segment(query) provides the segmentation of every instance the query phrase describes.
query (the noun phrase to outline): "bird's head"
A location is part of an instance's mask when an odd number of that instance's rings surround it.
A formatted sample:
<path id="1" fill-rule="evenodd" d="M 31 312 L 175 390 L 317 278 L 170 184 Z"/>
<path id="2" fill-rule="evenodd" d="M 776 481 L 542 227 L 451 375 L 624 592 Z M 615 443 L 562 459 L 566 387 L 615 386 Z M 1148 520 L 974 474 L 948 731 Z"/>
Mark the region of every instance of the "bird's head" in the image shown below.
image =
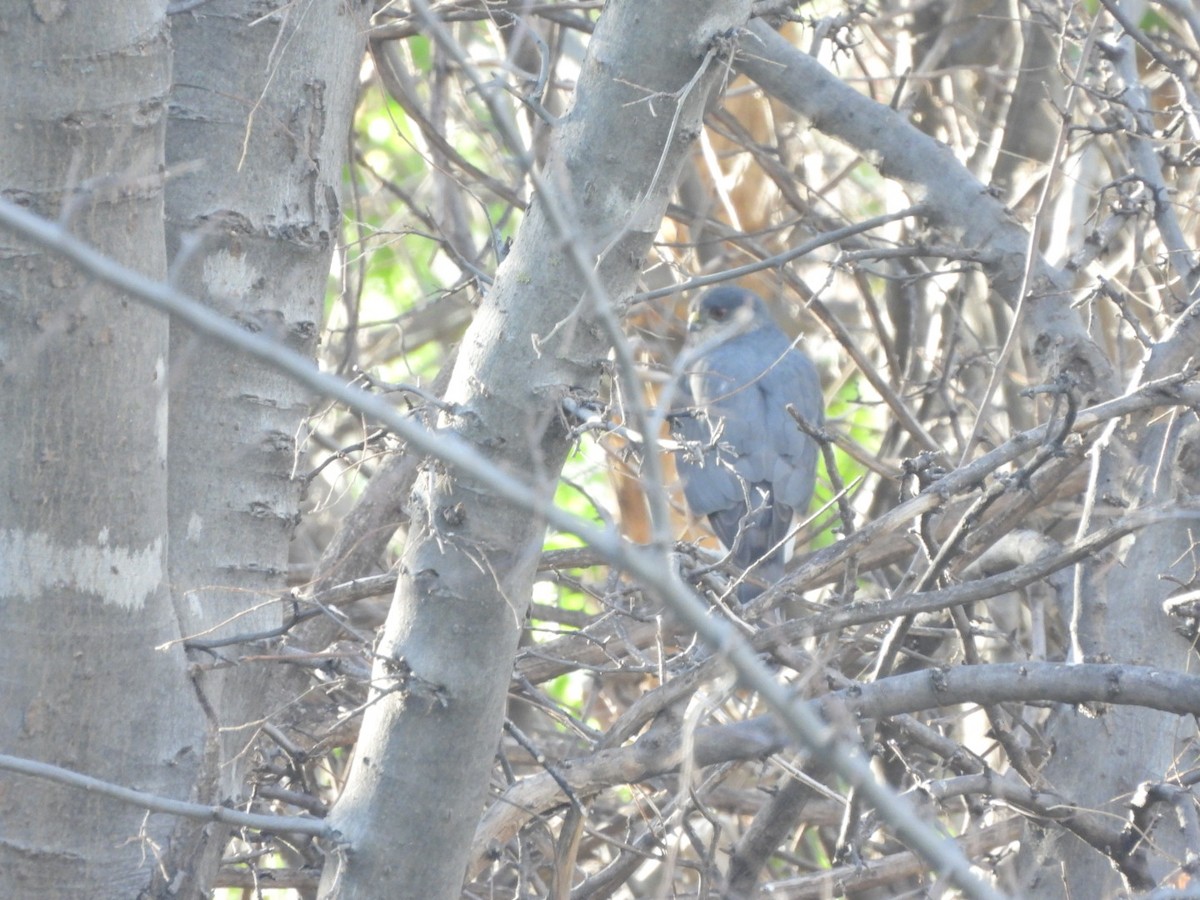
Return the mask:
<path id="1" fill-rule="evenodd" d="M 689 303 L 688 332 L 700 332 L 719 327 L 741 332 L 769 320 L 763 301 L 753 292 L 737 286 L 724 285 L 701 294 Z"/>

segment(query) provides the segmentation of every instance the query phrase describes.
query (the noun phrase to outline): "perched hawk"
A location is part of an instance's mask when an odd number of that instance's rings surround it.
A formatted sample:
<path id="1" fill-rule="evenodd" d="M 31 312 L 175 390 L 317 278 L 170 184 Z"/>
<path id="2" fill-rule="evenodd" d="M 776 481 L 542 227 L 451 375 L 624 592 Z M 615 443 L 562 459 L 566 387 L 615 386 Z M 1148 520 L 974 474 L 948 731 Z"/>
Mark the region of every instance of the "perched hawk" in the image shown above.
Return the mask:
<path id="1" fill-rule="evenodd" d="M 716 536 L 732 554 L 732 560 L 757 580 L 770 583 L 781 578 L 788 548 L 786 538 L 796 512 L 806 514 L 815 484 L 818 446 L 799 429 L 785 407 L 790 404 L 807 420 L 818 425 L 823 421 L 823 399 L 816 370 L 808 357 L 797 349 L 769 315 L 761 298 L 746 289 L 723 285 L 698 296 L 690 305 L 689 326 L 695 346 L 703 349 L 686 369 L 671 418 L 676 437 L 684 444 L 674 455 L 687 504 L 694 515 L 707 517 Z M 762 592 L 756 585 L 743 582 L 738 589 L 738 599 L 745 604 Z"/>

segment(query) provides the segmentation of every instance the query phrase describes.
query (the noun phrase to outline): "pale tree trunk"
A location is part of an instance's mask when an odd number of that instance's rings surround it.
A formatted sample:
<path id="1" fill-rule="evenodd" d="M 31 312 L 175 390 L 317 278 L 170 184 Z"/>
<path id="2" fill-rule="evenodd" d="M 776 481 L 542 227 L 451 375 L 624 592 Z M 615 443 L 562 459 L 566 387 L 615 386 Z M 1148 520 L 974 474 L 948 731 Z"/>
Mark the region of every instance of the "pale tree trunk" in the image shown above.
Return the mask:
<path id="1" fill-rule="evenodd" d="M 331 258 L 340 230 L 339 190 L 365 37 L 369 4 L 328 0 L 302 4 L 217 1 L 172 19 L 175 62 L 166 158 L 174 174 L 167 189 L 167 241 L 175 283 L 182 289 L 254 330 L 263 330 L 306 355 L 314 352 Z M 182 326 L 171 327 L 170 432 L 170 574 L 183 634 L 211 639 L 258 631 L 281 623 L 281 604 L 268 602 L 285 592 L 290 538 L 299 514 L 296 438 L 312 398 L 290 379 L 234 350 L 202 340 Z M 191 655 L 202 672 L 196 683 L 212 716 L 207 766 L 197 791 L 205 803 L 236 796 L 266 709 L 268 678 L 279 671 L 249 664 L 221 665 L 241 654 L 237 645 Z M 226 828 L 186 823 L 178 866 L 191 890 L 204 891 L 225 843 Z"/>
<path id="2" fill-rule="evenodd" d="M 178 639 L 200 635 L 210 639 L 261 628 L 279 617 L 270 599 L 284 590 L 290 534 L 297 515 L 294 445 L 309 397 L 284 378 L 175 328 L 168 339 L 168 322 L 87 283 L 69 267 L 22 248 L 5 255 L 5 346 L 21 353 L 6 360 L 5 415 L 5 452 L 8 490 L 1 519 L 0 574 L 6 625 L 4 750 L 173 797 L 217 802 L 238 795 L 244 753 L 264 712 L 264 673 L 241 668 L 212 670 L 221 654 L 195 653 L 189 672 Z M 330 2 L 277 8 L 215 2 L 168 22 L 148 6 L 91 11 L 86 20 L 50 3 L 6 19 L 5 84 L 12 87 L 1 182 L 9 194 L 53 219 L 65 206 L 83 240 L 154 277 L 165 278 L 168 245 L 176 282 L 228 314 L 311 354 L 340 216 L 337 196 L 370 6 Z M 170 819 L 151 818 L 139 843 L 142 812 L 23 782 L 5 798 L 6 851 L 15 857 L 0 875 L 24 878 L 31 895 L 133 896 L 139 890 L 196 896 L 206 893 L 227 836 L 222 828 L 184 826 L 172 837 Z M 163 231 L 164 134 L 172 79 L 166 158 L 171 179 Z M 54 849 L 59 843 L 80 866 L 62 865 Z M 60 808 L 42 801 L 47 789 L 66 798 Z"/>
<path id="3" fill-rule="evenodd" d="M 1064 832 L 1032 829 L 1019 857 L 1023 891 L 1037 897 L 1117 897 L 1126 889 L 1144 891 L 1175 880 L 1183 861 L 1196 853 L 1183 828 L 1190 814 L 1170 807 L 1177 776 L 1197 766 L 1194 726 L 1162 712 L 1131 706 L 1114 706 L 1099 716 L 1070 706 L 1057 709 L 1047 729 L 1047 739 L 1055 749 L 1044 771 L 1047 781 L 1081 806 L 1078 821 L 1111 828 L 1114 822 L 1127 822 L 1123 843 L 1105 854 Z M 1184 672 L 1194 667 L 1194 643 L 1176 631 L 1177 621 L 1164 613 L 1163 600 L 1194 583 L 1198 572 L 1195 545 L 1197 518 L 1169 516 L 1176 506 L 1195 507 L 1197 492 L 1194 414 L 1183 413 L 1134 417 L 1094 447 L 1090 482 L 1085 499 L 1085 522 L 1125 509 L 1162 508 L 1169 517 L 1142 530 L 1077 569 L 1072 608 L 1063 612 L 1070 623 L 1073 662 L 1122 662 Z M 1131 385 L 1137 387 L 1181 372 L 1193 365 L 1197 338 L 1197 272 L 1194 252 L 1171 242 L 1172 220 L 1162 218 L 1165 202 L 1155 212 L 1161 242 L 1174 252 L 1161 255 L 1173 278 L 1175 324 L 1162 338 L 1148 345 L 1146 357 Z M 1164 184 L 1170 175 L 1159 168 L 1158 141 L 1132 113 L 1120 147 L 1131 169 L 1149 185 Z M 1138 82 L 1133 39 L 1119 34 L 1112 68 L 1129 93 L 1118 92 L 1135 112 L 1148 103 Z M 1104 186 L 1105 176 L 1081 167 L 1072 177 L 1084 195 L 1073 200 L 1082 210 Z M 1073 222 L 1084 220 L 1061 199 L 1059 212 Z"/>
<path id="4" fill-rule="evenodd" d="M 999 188 L 1011 189 L 1021 170 L 1029 161 L 1048 162 L 1054 149 L 1058 122 L 1054 120 L 1055 109 L 1062 109 L 1065 88 L 1060 77 L 1055 77 L 1061 48 L 1061 26 L 1040 14 L 1020 21 L 1022 44 L 1019 71 L 1007 109 L 1000 150 L 992 174 L 992 184 Z"/>
<path id="5" fill-rule="evenodd" d="M 1168 785 L 1198 764 L 1194 723 L 1155 710 L 1132 706 L 1112 706 L 1098 716 L 1090 709 L 1059 707 L 1047 731 L 1056 751 L 1045 768 L 1047 779 L 1081 806 L 1080 820 L 1095 814 L 1099 825 L 1128 819 L 1141 802 L 1145 814 L 1137 826 L 1148 829 L 1143 842 L 1130 833 L 1128 846 L 1113 851 L 1126 883 L 1110 861 L 1079 839 L 1063 832 L 1033 829 L 1020 855 L 1023 888 L 1029 897 L 1119 897 L 1126 886 L 1143 891 L 1173 879 L 1181 862 L 1195 851 L 1170 803 L 1150 791 L 1146 802 L 1136 799 L 1141 786 Z M 1195 538 L 1200 522 L 1194 518 L 1171 518 L 1141 530 L 1081 568 L 1076 588 L 1073 630 L 1084 662 L 1121 662 L 1182 672 L 1192 668 L 1194 644 L 1174 630 L 1177 621 L 1163 613 L 1163 600 L 1196 578 Z M 1098 506 L 1117 502 L 1132 508 L 1194 506 L 1200 482 L 1196 448 L 1200 432 L 1186 415 L 1136 419 L 1100 446 L 1091 491 Z M 1195 315 L 1182 317 L 1180 326 L 1156 345 L 1138 382 L 1143 384 L 1179 371 L 1188 364 L 1198 337 Z"/>
<path id="6" fill-rule="evenodd" d="M 179 636 L 167 583 L 167 320 L 87 279 L 70 266 L 4 233 L 0 238 L 0 628 L 0 750 L 172 797 L 187 797 L 203 750 L 204 726 L 181 648 L 155 649 Z M 162 190 L 170 47 L 162 3 L 122 1 L 99 8 L 74 4 L 7 4 L 0 33 L 0 79 L 6 96 L 0 115 L 0 180 L 5 196 L 51 219 L 66 214 L 72 231 L 113 258 L 154 278 L 165 277 Z M 172 820 L 69 787 L 0 775 L 0 895 L 9 898 L 85 897 L 127 900 L 146 888 L 171 833 Z"/>
<path id="7" fill-rule="evenodd" d="M 697 133 L 709 93 L 727 74 L 724 58 L 706 55 L 720 36 L 745 23 L 750 4 L 669 2 L 649 7 L 635 0 L 607 3 L 586 53 L 572 110 L 556 129 L 538 193 L 532 201 L 512 248 L 460 348 L 441 425 L 476 445 L 499 469 L 535 478 L 548 501 L 569 444 L 559 402 L 570 390 L 595 390 L 612 336 L 601 327 L 595 306 L 631 293 L 684 156 Z M 375 702 L 367 709 L 348 782 L 330 817 L 345 841 L 326 863 L 321 895 L 345 900 L 383 896 L 427 900 L 458 897 L 499 736 L 510 674 L 544 537 L 544 523 L 498 497 L 491 488 L 430 464 L 417 480 L 401 577 L 380 644 L 373 679 Z M 590 296 L 582 269 L 595 267 L 607 297 Z"/>

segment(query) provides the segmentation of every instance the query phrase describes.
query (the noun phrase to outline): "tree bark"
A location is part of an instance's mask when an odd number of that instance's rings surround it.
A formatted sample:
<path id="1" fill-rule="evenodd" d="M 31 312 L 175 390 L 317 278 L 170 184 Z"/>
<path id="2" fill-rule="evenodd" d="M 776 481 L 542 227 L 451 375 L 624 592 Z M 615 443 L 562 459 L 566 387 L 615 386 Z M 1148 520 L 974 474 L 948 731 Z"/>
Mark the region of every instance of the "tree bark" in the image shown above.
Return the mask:
<path id="1" fill-rule="evenodd" d="M 272 332 L 284 344 L 308 355 L 315 349 L 331 258 L 341 227 L 338 197 L 370 7 L 357 0 L 321 0 L 303 5 L 220 0 L 172 18 L 175 65 L 166 158 L 174 173 L 166 193 L 167 245 L 177 286 L 250 328 Z M 296 436 L 308 411 L 309 394 L 288 378 L 230 348 L 202 340 L 182 326 L 171 327 L 170 478 L 170 574 L 182 633 L 211 638 L 278 626 L 281 606 L 271 601 L 285 592 L 289 544 L 299 513 Z M 210 716 L 209 749 L 197 793 L 207 803 L 239 796 L 249 749 L 267 709 L 269 670 L 263 665 L 213 666 L 222 660 L 196 653 L 197 685 Z M 176 866 L 188 893 L 206 894 L 228 832 L 224 827 L 180 822 L 186 834 Z M 236 660 L 238 647 L 225 651 Z"/>
<path id="2" fill-rule="evenodd" d="M 6 234 L 0 238 L 0 477 L 0 694 L 0 749 L 174 798 L 188 796 L 203 748 L 204 725 L 186 669 L 167 581 L 167 320 L 89 280 L 66 263 Z M 5 196 L 46 217 L 67 219 L 76 235 L 115 259 L 155 278 L 165 278 L 162 185 L 170 45 L 161 2 L 8 5 L 0 35 L 0 83 L 4 83 L 0 180 Z M 71 788 L 0 776 L 0 894 L 7 898 L 79 897 L 127 900 L 148 888 L 173 820 Z"/>
<path id="3" fill-rule="evenodd" d="M 1078 568 L 1074 610 L 1066 612 L 1081 662 L 1120 662 L 1184 672 L 1193 666 L 1194 643 L 1175 632 L 1176 621 L 1163 612 L 1163 599 L 1196 579 L 1194 537 L 1200 521 L 1186 518 L 1152 524 Z M 1179 773 L 1197 766 L 1194 731 L 1169 714 L 1136 706 L 1115 708 L 1098 718 L 1070 705 L 1058 708 L 1046 731 L 1057 750 L 1044 769 L 1049 783 L 1081 808 L 1081 815 L 1097 815 L 1105 824 L 1128 819 L 1135 813 L 1135 798 L 1143 784 L 1173 783 Z M 1144 891 L 1175 876 L 1179 862 L 1195 850 L 1169 828 L 1174 816 L 1169 812 L 1144 842 L 1132 841 L 1127 847 L 1093 848 L 1065 833 L 1033 831 L 1019 857 L 1024 889 L 1033 897 L 1117 896 L 1125 887 Z M 1134 508 L 1179 504 L 1194 508 L 1200 482 L 1195 450 L 1198 431 L 1191 415 L 1152 416 L 1143 413 L 1095 447 L 1094 474 L 1090 488 L 1095 503 Z M 1188 366 L 1197 340 L 1197 316 L 1184 314 L 1169 333 L 1156 343 L 1136 381 L 1144 385 Z"/>
<path id="4" fill-rule="evenodd" d="M 709 93 L 725 77 L 725 61 L 707 53 L 716 38 L 745 23 L 750 4 L 666 2 L 649 9 L 634 0 L 609 2 L 588 47 L 572 110 L 557 127 L 540 186 L 505 260 L 460 349 L 440 425 L 470 441 L 502 470 L 534 477 L 548 503 L 569 444 L 559 402 L 569 390 L 595 391 L 612 337 L 601 328 L 596 307 L 631 292 L 673 186 L 681 160 L 698 132 Z M 498 739 L 509 677 L 543 540 L 544 524 L 498 498 L 487 486 L 428 463 L 416 483 L 409 537 L 395 598 L 377 652 L 373 691 L 347 784 L 330 818 L 345 839 L 326 863 L 321 895 L 347 900 L 385 895 L 423 900 L 457 897 Z M 575 248 L 581 248 L 584 268 L 594 266 L 607 297 L 590 296 Z"/>

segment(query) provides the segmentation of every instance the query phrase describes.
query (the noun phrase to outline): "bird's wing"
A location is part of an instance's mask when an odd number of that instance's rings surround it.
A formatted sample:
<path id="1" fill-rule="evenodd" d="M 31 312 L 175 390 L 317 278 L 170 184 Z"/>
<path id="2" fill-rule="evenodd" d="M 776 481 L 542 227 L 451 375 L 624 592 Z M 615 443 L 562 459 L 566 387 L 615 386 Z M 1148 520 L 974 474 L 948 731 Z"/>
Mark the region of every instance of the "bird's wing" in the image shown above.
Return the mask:
<path id="1" fill-rule="evenodd" d="M 741 501 L 743 494 L 740 480 L 734 469 L 732 455 L 727 448 L 717 448 L 716 444 L 724 439 L 722 423 L 697 401 L 691 389 L 690 378 L 683 378 L 677 396 L 677 403 L 671 414 L 672 433 L 684 446 L 674 452 L 675 464 L 689 508 L 695 515 L 709 515 L 718 511 L 732 508 Z"/>
<path id="2" fill-rule="evenodd" d="M 807 511 L 815 482 L 818 448 L 814 440 L 802 432 L 786 408 L 789 404 L 808 422 L 819 427 L 823 424 L 823 403 L 818 374 L 808 357 L 796 350 L 789 350 L 758 382 L 767 412 L 764 438 L 770 445 L 770 478 L 777 500 L 802 513 Z"/>
<path id="3" fill-rule="evenodd" d="M 773 512 L 756 523 L 768 532 L 763 538 L 776 543 L 785 534 L 795 509 L 806 510 L 812 495 L 818 450 L 814 441 L 801 432 L 785 408 L 790 404 L 810 422 L 821 425 L 823 403 L 817 374 L 809 358 L 793 348 L 783 334 L 774 328 L 752 331 L 720 344 L 698 361 L 687 378 L 686 393 L 696 412 L 690 420 L 680 419 L 680 435 L 707 448 L 698 459 L 694 448 L 679 467 L 689 505 L 695 513 L 709 515 L 724 542 L 719 524 L 735 523 L 746 514 L 746 492 L 762 494 Z"/>
<path id="4" fill-rule="evenodd" d="M 797 425 L 786 409 L 791 404 L 807 421 L 821 425 L 823 402 L 816 370 L 805 355 L 792 348 L 787 336 L 770 321 L 759 300 L 751 328 L 731 335 L 704 349 L 685 376 L 673 422 L 676 435 L 687 444 L 676 452 L 676 463 L 688 504 L 694 514 L 707 516 L 714 531 L 744 569 L 756 564 L 756 573 L 771 581 L 781 575 L 786 554 L 783 544 L 796 509 L 806 510 L 813 490 L 818 447 Z M 754 593 L 749 589 L 738 592 L 743 602 Z"/>
<path id="5" fill-rule="evenodd" d="M 751 483 L 766 481 L 777 485 L 788 481 L 784 476 L 797 469 L 810 473 L 815 463 L 816 444 L 800 430 L 785 408 L 790 404 L 809 421 L 820 425 L 823 402 L 816 370 L 806 355 L 792 348 L 783 333 L 761 329 L 721 344 L 699 361 L 690 374 L 688 387 L 694 406 L 706 412 L 710 420 L 721 423 L 720 441 L 735 451 L 737 473 Z M 795 491 L 788 491 L 784 502 L 793 502 Z"/>

